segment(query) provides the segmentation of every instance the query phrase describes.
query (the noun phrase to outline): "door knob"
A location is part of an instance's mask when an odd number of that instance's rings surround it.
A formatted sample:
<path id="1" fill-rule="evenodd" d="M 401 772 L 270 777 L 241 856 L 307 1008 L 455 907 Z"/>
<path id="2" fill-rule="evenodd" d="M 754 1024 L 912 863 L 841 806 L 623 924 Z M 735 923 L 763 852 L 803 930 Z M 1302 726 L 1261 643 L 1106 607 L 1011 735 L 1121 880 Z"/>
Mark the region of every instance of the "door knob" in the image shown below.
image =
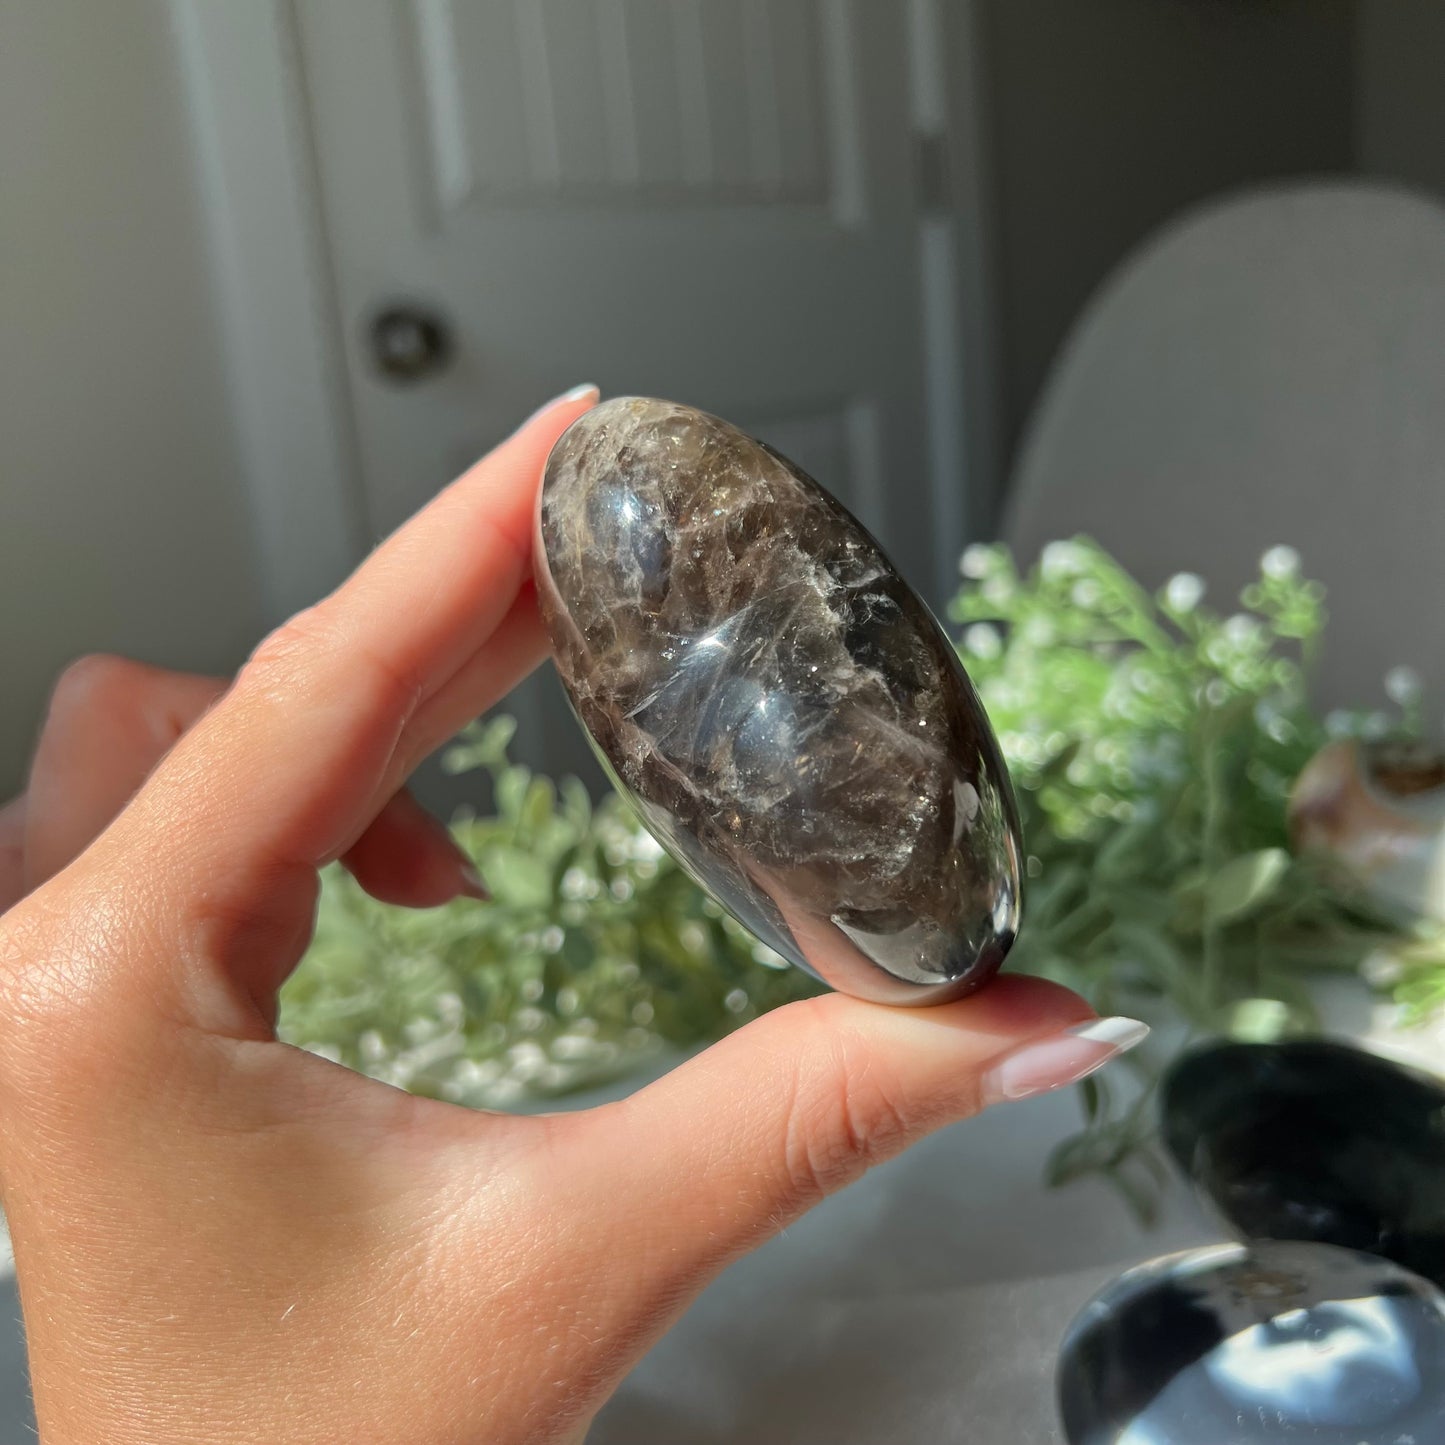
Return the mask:
<path id="1" fill-rule="evenodd" d="M 413 384 L 443 372 L 451 361 L 454 349 L 451 332 L 444 318 L 427 308 L 409 303 L 397 303 L 382 308 L 369 323 L 367 335 L 372 364 L 378 375 L 388 381 L 403 385 Z"/>

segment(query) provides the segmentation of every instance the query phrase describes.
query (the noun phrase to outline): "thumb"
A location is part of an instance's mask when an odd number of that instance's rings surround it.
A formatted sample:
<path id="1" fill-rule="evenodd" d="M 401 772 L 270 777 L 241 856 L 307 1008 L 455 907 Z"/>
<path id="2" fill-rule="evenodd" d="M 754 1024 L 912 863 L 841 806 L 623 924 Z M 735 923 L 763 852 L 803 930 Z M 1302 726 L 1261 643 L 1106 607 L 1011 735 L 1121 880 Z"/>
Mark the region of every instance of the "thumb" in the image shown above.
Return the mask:
<path id="1" fill-rule="evenodd" d="M 764 1016 L 619 1105 L 593 1115 L 599 1174 L 606 1176 L 605 1198 L 616 1223 L 618 1250 L 650 1298 L 685 1300 L 724 1265 L 817 1203 L 934 1130 L 994 1103 L 1060 1088 L 1092 1072 L 1147 1035 L 1147 1026 L 1125 1019 L 1097 1020 L 1080 997 L 1043 980 L 1011 975 L 957 1004 L 928 1008 L 890 1008 L 834 993 L 791 1005 Z"/>

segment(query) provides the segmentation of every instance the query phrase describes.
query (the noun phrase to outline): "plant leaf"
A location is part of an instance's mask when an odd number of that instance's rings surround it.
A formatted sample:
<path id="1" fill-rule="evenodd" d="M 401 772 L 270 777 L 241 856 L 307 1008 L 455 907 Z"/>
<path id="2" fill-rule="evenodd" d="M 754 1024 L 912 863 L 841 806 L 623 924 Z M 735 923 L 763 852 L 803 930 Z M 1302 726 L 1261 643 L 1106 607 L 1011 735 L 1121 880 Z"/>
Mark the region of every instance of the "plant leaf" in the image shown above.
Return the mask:
<path id="1" fill-rule="evenodd" d="M 1282 848 L 1267 848 L 1233 858 L 1205 882 L 1205 907 L 1207 920 L 1215 925 L 1243 919 L 1255 912 L 1272 896 L 1286 875 L 1290 862 L 1289 854 Z"/>

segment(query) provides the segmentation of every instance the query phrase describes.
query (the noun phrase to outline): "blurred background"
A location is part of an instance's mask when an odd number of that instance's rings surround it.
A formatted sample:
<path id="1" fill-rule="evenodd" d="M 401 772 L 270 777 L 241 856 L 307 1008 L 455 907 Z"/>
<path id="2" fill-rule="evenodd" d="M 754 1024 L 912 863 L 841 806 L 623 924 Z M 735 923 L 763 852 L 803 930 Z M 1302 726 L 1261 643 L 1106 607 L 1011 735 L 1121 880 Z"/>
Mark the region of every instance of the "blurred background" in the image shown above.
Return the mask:
<path id="1" fill-rule="evenodd" d="M 1407 391 L 1416 417 L 1436 410 L 1440 375 L 1411 375 L 1339 300 L 1361 277 L 1410 282 L 1401 305 L 1427 346 L 1441 337 L 1438 276 L 1445 166 L 1445 7 L 1428 0 L 594 0 L 254 0 L 3 0 L 0 45 L 0 628 L 7 682 L 0 722 L 0 792 L 15 788 L 52 677 L 74 655 L 108 649 L 187 669 L 232 669 L 263 629 L 338 580 L 368 546 L 544 398 L 578 381 L 688 400 L 754 429 L 802 462 L 856 509 L 934 603 L 949 595 L 963 544 L 996 535 L 1029 485 L 1075 501 L 1020 521 L 1020 543 L 1085 524 L 1150 581 L 1176 566 L 1233 568 L 1192 548 L 1163 510 L 1110 537 L 1131 499 L 1018 476 L 1051 370 L 1092 295 L 1165 229 L 1228 197 L 1322 181 L 1384 199 L 1386 244 L 1370 208 L 1338 223 L 1339 266 L 1329 258 L 1336 209 L 1243 221 L 1209 267 L 1207 246 L 1152 283 L 1193 306 L 1164 319 L 1149 304 L 1101 398 L 1075 398 L 1097 421 L 1041 445 L 1081 456 L 1083 473 L 1154 472 L 1153 503 L 1171 485 L 1169 451 L 1197 452 L 1189 425 L 1254 446 L 1229 453 L 1227 472 L 1256 488 L 1284 475 L 1294 510 L 1350 510 L 1394 466 L 1427 513 L 1440 481 L 1434 452 L 1400 460 L 1387 413 Z M 1215 345 L 1217 370 L 1240 373 L 1211 336 L 1279 291 L 1277 276 L 1310 276 L 1319 284 L 1291 299 L 1287 347 L 1240 343 L 1269 373 L 1249 380 L 1281 437 L 1201 401 L 1182 355 Z M 575 760 L 570 721 L 538 693 L 522 751 L 556 766 Z M 1367 401 L 1382 454 L 1340 457 L 1329 419 Z M 1367 370 L 1298 389 L 1298 371 L 1338 363 L 1355 336 Z M 1268 543 L 1221 503 L 1245 571 Z M 1440 503 L 1405 530 L 1441 541 Z M 1348 564 L 1300 543 L 1316 574 Z M 1180 463 L 1177 487 L 1211 485 Z M 1399 658 L 1370 655 L 1370 677 Z"/>

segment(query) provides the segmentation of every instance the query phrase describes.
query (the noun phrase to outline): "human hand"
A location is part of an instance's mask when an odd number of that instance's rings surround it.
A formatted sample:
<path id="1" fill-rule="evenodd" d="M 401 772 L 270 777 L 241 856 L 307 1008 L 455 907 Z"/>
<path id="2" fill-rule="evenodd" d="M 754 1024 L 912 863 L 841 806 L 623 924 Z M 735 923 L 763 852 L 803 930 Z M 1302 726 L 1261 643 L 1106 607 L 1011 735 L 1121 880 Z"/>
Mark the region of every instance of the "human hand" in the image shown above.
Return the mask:
<path id="1" fill-rule="evenodd" d="M 73 861 L 120 812 L 164 755 L 225 692 L 228 684 L 215 678 L 157 668 L 120 657 L 99 655 L 83 658 L 65 671 L 54 690 L 23 794 L 0 809 L 0 914 Z M 487 893 L 471 862 L 442 823 L 426 812 L 404 788 L 391 798 L 341 860 L 368 892 L 383 901 L 414 907 L 433 907 L 462 895 L 485 898 Z"/>
<path id="2" fill-rule="evenodd" d="M 625 1101 L 583 1113 L 506 1118 L 407 1095 L 275 1040 L 276 992 L 309 941 L 321 865 L 343 857 L 373 891 L 419 903 L 456 886 L 455 864 L 414 831 L 383 822 L 415 764 L 530 671 L 545 650 L 528 577 L 531 517 L 544 458 L 560 431 L 596 399 L 589 392 L 549 406 L 378 549 L 340 590 L 269 636 L 229 688 L 201 679 L 150 681 L 139 691 L 174 703 L 140 710 L 139 743 L 95 767 L 95 748 L 66 749 L 66 717 L 96 733 L 98 720 L 58 699 L 25 802 L 11 816 L 14 905 L 0 919 L 0 1187 L 13 1234 L 41 1437 L 49 1445 L 407 1440 L 412 1445 L 574 1441 L 626 1371 L 714 1273 L 804 1210 L 928 1131 L 997 1100 L 1065 1083 L 1103 1062 L 1126 1040 L 1121 1031 L 1070 1032 L 1091 1014 L 1075 995 L 1032 979 L 1005 978 L 960 1004 L 894 1010 L 833 994 L 780 1008 Z"/>

